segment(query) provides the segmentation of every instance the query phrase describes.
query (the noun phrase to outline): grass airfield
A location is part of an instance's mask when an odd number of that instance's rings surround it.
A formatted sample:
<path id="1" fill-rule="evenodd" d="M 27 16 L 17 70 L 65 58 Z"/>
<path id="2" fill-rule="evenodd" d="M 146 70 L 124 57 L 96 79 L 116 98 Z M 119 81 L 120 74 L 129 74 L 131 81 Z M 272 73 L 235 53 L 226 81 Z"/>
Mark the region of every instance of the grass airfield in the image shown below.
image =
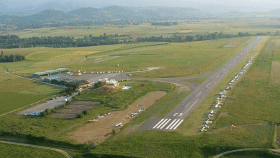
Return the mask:
<path id="1" fill-rule="evenodd" d="M 65 67 L 71 70 L 80 70 L 89 72 L 120 71 L 131 72 L 145 70 L 151 67 L 159 67 L 159 69 L 142 73 L 133 73 L 133 77 L 149 78 L 170 77 L 193 76 L 214 72 L 227 61 L 240 51 L 245 46 L 253 39 L 247 37 L 242 38 L 224 39 L 209 41 L 178 43 L 142 43 L 122 45 L 103 46 L 91 47 L 69 48 L 27 48 L 11 49 L 17 52 L 27 52 L 26 61 L 14 63 L 2 63 L 2 65 L 8 68 L 11 72 L 15 72 L 20 75 L 29 76 L 36 72 L 44 71 L 61 67 Z M 223 47 L 228 44 L 238 42 L 237 47 Z M 9 53 L 12 51 L 3 49 L 4 53 Z M 98 60 L 104 60 L 99 63 Z"/>
<path id="2" fill-rule="evenodd" d="M 171 84 L 150 82 L 141 89 L 140 82 L 131 81 L 127 83 L 139 88 L 139 96 L 132 98 L 132 102 L 141 96 L 143 92 L 165 89 L 169 94 L 157 102 L 146 111 L 122 128 L 120 132 L 109 138 L 103 143 L 88 151 L 86 146 L 73 150 L 75 145 L 83 145 L 67 139 L 68 134 L 82 126 L 89 120 L 102 113 L 109 112 L 110 107 L 99 107 L 91 111 L 85 118 L 72 120 L 61 120 L 50 118 L 31 119 L 11 114 L 5 115 L 0 117 L 1 126 L 0 131 L 15 132 L 44 137 L 48 140 L 55 141 L 58 148 L 62 147 L 74 157 L 96 156 L 102 154 L 112 156 L 120 155 L 130 157 L 183 157 L 194 158 L 211 157 L 222 152 L 239 148 L 277 148 L 275 141 L 275 131 L 279 129 L 278 125 L 279 121 L 279 77 L 270 72 L 277 72 L 280 60 L 280 37 L 271 37 L 268 42 L 264 41 L 262 46 L 252 52 L 251 55 L 260 53 L 245 75 L 241 78 L 228 95 L 227 101 L 216 115 L 215 121 L 208 132 L 204 133 L 198 132 L 217 93 L 223 89 L 225 85 L 242 67 L 246 63 L 247 57 L 231 73 L 180 126 L 177 131 L 171 133 L 155 131 L 138 131 L 137 128 L 149 118 L 163 116 L 179 103 L 189 92 L 183 91 L 178 87 Z M 35 72 L 64 67 L 74 70 L 81 69 L 88 72 L 122 70 L 128 72 L 140 71 L 133 73 L 132 77 L 147 78 L 195 76 L 214 72 L 247 45 L 254 37 L 242 37 L 244 38 L 223 39 L 208 41 L 181 43 L 138 43 L 134 44 L 71 48 L 33 48 L 5 49 L 4 53 L 9 54 L 13 53 L 26 55 L 26 61 L 14 63 L 0 63 L 11 71 L 24 76 L 29 76 Z M 169 36 L 169 34 L 178 32 L 192 34 L 190 33 L 221 31 L 231 33 L 247 31 L 253 33 L 270 30 L 262 29 L 252 29 L 246 24 L 242 24 L 240 28 L 235 24 L 212 24 L 204 23 L 164 27 L 159 27 L 155 30 L 151 30 L 151 25 L 118 27 L 109 27 L 71 28 L 53 30 L 49 28 L 34 30 L 30 32 L 15 32 L 22 37 L 35 36 L 44 36 L 71 35 L 77 37 L 90 34 L 99 35 L 104 33 L 104 28 L 107 30 L 106 34 L 121 33 L 129 33 L 136 36 L 142 30 L 146 33 L 140 36 L 157 35 Z M 26 81 L 7 75 L 4 69 L 0 68 L 0 92 L 1 106 L 0 115 L 49 97 L 59 91 L 56 89 Z M 185 80 L 195 84 L 202 84 L 205 78 Z M 96 99 L 88 94 L 81 95 L 80 99 Z M 151 67 L 161 67 L 155 70 L 139 72 Z M 120 108 L 125 98 L 120 93 Z M 231 43 L 235 43 L 235 47 L 223 47 Z M 59 145 L 59 141 L 66 142 L 67 146 Z M 261 157 L 262 154 L 252 153 L 256 157 Z M 101 62 L 95 62 L 101 59 L 107 59 Z M 134 96 L 132 91 L 129 96 Z M 26 151 L 28 149 L 17 149 Z M 235 127 L 231 128 L 232 123 Z M 272 32 L 277 31 L 275 28 Z"/>

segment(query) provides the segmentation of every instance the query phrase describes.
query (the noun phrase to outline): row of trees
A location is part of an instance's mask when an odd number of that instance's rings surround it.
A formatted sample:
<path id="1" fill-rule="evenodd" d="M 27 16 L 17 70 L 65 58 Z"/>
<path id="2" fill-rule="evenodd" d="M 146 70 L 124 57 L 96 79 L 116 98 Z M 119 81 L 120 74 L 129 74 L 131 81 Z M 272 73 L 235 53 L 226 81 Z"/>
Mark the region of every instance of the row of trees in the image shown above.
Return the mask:
<path id="1" fill-rule="evenodd" d="M 232 38 L 248 36 L 253 36 L 268 35 L 268 33 L 261 33 L 253 34 L 247 33 L 249 32 L 243 33 L 239 32 L 238 34 L 224 34 L 223 32 L 217 33 L 219 32 L 214 32 L 216 33 L 202 34 L 193 36 L 189 35 L 186 36 L 182 35 L 176 35 L 176 34 L 172 37 L 165 37 L 159 36 L 161 37 L 155 37 L 155 36 L 140 38 L 142 37 L 137 38 L 137 42 L 187 42 L 196 41 L 213 40 L 223 38 Z"/>
<path id="2" fill-rule="evenodd" d="M 184 42 L 197 41 L 210 40 L 222 38 L 231 38 L 247 36 L 262 35 L 269 35 L 269 33 L 260 33 L 256 34 L 244 33 L 239 32 L 238 34 L 227 34 L 215 32 L 215 33 L 202 34 L 194 35 L 189 35 L 175 34 L 171 37 L 161 37 L 163 36 L 157 37 L 153 36 L 144 38 L 140 37 L 136 39 L 131 38 L 129 35 L 119 35 L 117 34 L 113 35 L 109 35 L 105 34 L 100 36 L 93 36 L 91 35 L 80 38 L 68 37 L 61 36 L 57 37 L 40 37 L 20 38 L 16 35 L 12 35 L 0 36 L 0 48 L 15 48 L 38 47 L 53 47 L 57 48 L 62 47 L 82 47 L 102 45 L 122 44 L 126 44 L 138 42 Z"/>
<path id="3" fill-rule="evenodd" d="M 3 51 L 2 50 L 0 57 L 0 62 L 14 62 L 21 61 L 25 60 L 25 56 L 19 55 L 20 54 L 12 55 L 14 54 L 8 55 L 4 55 Z"/>
<path id="4" fill-rule="evenodd" d="M 113 35 L 109 35 L 105 34 L 104 35 L 98 36 L 92 36 L 92 35 L 81 37 L 83 38 L 66 37 L 62 36 L 56 37 L 37 37 L 23 38 L 19 38 L 19 36 L 13 35 L 0 36 L 0 47 L 3 48 L 17 48 L 36 47 L 43 47 L 41 46 L 48 47 L 84 47 L 88 46 L 107 45 L 126 43 L 130 43 L 134 40 L 127 35 L 120 35 L 120 36 L 117 34 Z"/>

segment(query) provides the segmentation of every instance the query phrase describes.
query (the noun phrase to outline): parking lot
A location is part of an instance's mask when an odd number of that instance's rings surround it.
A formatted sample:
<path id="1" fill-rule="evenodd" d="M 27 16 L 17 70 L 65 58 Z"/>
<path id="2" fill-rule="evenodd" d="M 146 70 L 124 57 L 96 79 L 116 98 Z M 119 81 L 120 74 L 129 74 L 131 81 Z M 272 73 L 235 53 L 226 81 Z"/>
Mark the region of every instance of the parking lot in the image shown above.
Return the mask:
<path id="1" fill-rule="evenodd" d="M 72 96 L 66 97 L 68 96 L 60 96 L 62 97 L 57 97 L 52 100 L 45 101 L 44 103 L 38 105 L 31 108 L 25 110 L 19 113 L 19 115 L 23 115 L 38 111 L 42 111 L 48 109 L 53 109 L 60 106 L 65 104 L 67 99 L 67 101 L 72 101 Z"/>

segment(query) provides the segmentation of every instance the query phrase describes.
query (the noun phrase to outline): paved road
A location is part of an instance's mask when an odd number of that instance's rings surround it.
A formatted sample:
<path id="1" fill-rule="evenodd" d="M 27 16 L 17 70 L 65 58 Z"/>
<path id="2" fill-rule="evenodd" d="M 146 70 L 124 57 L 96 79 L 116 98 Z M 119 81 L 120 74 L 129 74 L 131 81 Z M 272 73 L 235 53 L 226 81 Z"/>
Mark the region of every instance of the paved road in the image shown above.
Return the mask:
<path id="1" fill-rule="evenodd" d="M 218 155 L 214 156 L 214 158 L 219 158 L 227 154 L 234 153 L 235 152 L 250 151 L 257 151 L 266 150 L 275 152 L 279 153 L 280 151 L 279 149 L 273 149 L 259 148 L 247 148 L 243 149 L 239 149 L 230 151 L 224 152 Z"/>
<path id="2" fill-rule="evenodd" d="M 192 111 L 214 88 L 243 58 L 261 41 L 262 37 L 257 37 L 257 38 L 241 51 L 233 58 L 225 64 L 215 73 L 210 76 L 204 83 L 200 85 L 186 98 L 176 107 L 168 114 L 163 118 L 158 118 L 150 120 L 149 120 L 145 123 L 138 129 L 143 130 L 150 130 L 171 131 L 175 131 L 180 125 L 184 120 Z"/>
<path id="3" fill-rule="evenodd" d="M 59 149 L 47 147 L 35 145 L 27 144 L 19 143 L 4 141 L 0 141 L 0 143 L 9 144 L 18 145 L 30 147 L 45 149 L 50 150 L 56 151 L 62 153 L 65 157 L 70 158 L 72 158 L 72 156 L 70 155 L 65 151 Z"/>

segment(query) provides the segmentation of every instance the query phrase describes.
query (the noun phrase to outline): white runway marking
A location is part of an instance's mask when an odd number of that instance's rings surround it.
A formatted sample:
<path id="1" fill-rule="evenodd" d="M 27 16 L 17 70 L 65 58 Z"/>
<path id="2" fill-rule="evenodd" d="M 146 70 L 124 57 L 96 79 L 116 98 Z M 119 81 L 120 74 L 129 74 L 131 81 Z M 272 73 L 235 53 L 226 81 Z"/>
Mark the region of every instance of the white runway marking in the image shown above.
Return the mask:
<path id="1" fill-rule="evenodd" d="M 195 97 L 198 97 L 201 93 L 200 91 L 199 94 Z"/>
<path id="2" fill-rule="evenodd" d="M 212 83 L 210 83 L 205 87 L 207 87 Z"/>
<path id="3" fill-rule="evenodd" d="M 196 104 L 198 102 L 198 98 L 192 105 L 192 106 Z"/>
<path id="4" fill-rule="evenodd" d="M 179 113 L 176 113 L 172 116 L 175 116 Z"/>
<path id="5" fill-rule="evenodd" d="M 177 116 L 182 116 L 184 114 L 182 113 L 181 113 Z"/>
<path id="6" fill-rule="evenodd" d="M 167 119 L 165 119 L 162 123 L 157 126 L 159 127 L 155 127 L 158 129 L 167 121 L 169 120 Z"/>
<path id="7" fill-rule="evenodd" d="M 169 127 L 172 126 L 172 124 L 178 119 L 174 119 L 167 127 L 166 129 L 167 129 L 171 128 Z"/>
<path id="8" fill-rule="evenodd" d="M 160 129 L 163 129 L 168 123 L 169 122 L 172 120 L 170 118 L 166 123 L 162 125 Z"/>
<path id="9" fill-rule="evenodd" d="M 176 124 L 181 120 L 179 119 L 174 123 L 173 124 L 170 128 L 171 131 L 175 125 L 176 127 Z"/>
<path id="10" fill-rule="evenodd" d="M 226 71 L 226 67 L 225 69 L 222 71 Z"/>
<path id="11" fill-rule="evenodd" d="M 219 74 L 215 77 L 219 77 L 221 75 Z"/>
<path id="12" fill-rule="evenodd" d="M 153 128 L 156 128 L 158 124 L 159 125 L 164 119 L 163 119 L 157 123 Z"/>
<path id="13" fill-rule="evenodd" d="M 183 121 L 182 119 L 173 129 L 176 130 L 176 129 Z"/>

